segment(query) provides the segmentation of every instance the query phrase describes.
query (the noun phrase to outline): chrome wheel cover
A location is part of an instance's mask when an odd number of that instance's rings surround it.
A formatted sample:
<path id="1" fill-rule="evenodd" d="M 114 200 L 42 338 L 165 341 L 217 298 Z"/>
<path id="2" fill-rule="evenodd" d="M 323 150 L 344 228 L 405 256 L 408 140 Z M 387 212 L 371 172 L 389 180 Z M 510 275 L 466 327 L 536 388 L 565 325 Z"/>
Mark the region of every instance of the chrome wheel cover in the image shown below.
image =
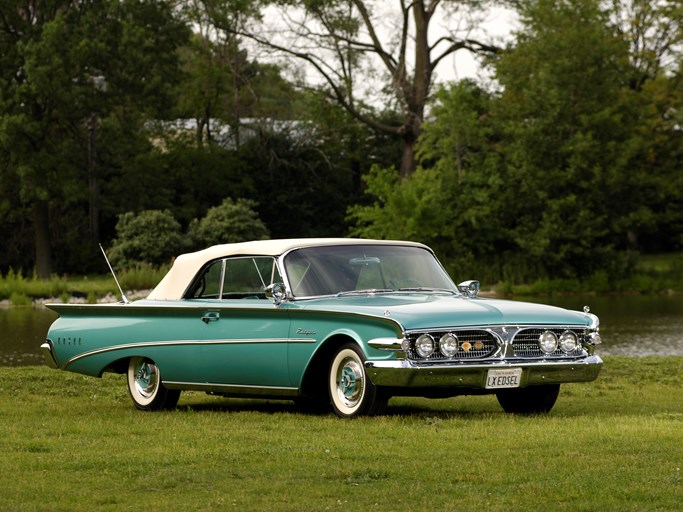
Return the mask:
<path id="1" fill-rule="evenodd" d="M 364 377 L 364 372 L 360 361 L 356 358 L 347 355 L 341 362 L 337 369 L 336 380 L 337 384 L 336 389 L 340 402 L 351 409 L 357 406 L 363 397 L 365 384 Z"/>
<path id="2" fill-rule="evenodd" d="M 153 397 L 157 390 L 159 383 L 159 374 L 156 365 L 147 361 L 142 360 L 136 365 L 135 372 L 135 387 L 140 396 L 146 399 Z"/>

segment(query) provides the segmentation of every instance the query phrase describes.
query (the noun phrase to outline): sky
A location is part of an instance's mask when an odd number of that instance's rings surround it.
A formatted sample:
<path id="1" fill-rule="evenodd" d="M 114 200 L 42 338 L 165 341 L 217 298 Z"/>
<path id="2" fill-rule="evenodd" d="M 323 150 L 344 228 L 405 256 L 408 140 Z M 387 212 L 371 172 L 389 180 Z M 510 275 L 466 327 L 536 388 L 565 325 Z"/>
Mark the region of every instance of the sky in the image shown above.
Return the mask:
<path id="1" fill-rule="evenodd" d="M 475 35 L 486 33 L 495 42 L 502 45 L 511 39 L 513 30 L 517 29 L 517 16 L 512 10 L 497 7 L 489 10 L 480 31 L 472 33 Z M 437 72 L 440 80 L 458 80 L 466 78 L 480 78 L 483 73 L 478 62 L 469 51 L 458 51 L 453 57 L 442 63 Z"/>

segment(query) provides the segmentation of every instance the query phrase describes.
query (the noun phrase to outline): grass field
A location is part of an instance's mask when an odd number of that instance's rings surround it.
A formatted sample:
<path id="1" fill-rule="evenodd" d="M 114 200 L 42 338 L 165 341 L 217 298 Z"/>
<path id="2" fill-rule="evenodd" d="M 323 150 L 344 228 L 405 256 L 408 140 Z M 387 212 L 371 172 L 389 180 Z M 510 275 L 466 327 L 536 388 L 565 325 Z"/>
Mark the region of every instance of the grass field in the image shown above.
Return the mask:
<path id="1" fill-rule="evenodd" d="M 564 385 L 554 411 L 545 416 L 512 416 L 502 413 L 494 397 L 462 397 L 445 400 L 393 398 L 384 416 L 347 421 L 331 415 L 303 415 L 289 402 L 231 400 L 198 393 L 183 393 L 178 410 L 160 413 L 137 413 L 129 401 L 122 376 L 108 375 L 100 380 L 41 367 L 0 368 L 0 511 L 125 511 L 249 510 L 268 511 L 380 510 L 385 511 L 511 511 L 523 510 L 620 511 L 680 510 L 683 505 L 683 357 L 633 359 L 609 356 L 598 382 Z"/>

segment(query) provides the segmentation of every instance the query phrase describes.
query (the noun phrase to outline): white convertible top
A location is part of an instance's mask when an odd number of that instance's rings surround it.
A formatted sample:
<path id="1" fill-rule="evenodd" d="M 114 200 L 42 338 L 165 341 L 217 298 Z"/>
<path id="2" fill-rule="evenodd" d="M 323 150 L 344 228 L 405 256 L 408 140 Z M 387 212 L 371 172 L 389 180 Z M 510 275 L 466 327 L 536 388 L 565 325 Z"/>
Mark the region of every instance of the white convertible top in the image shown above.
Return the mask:
<path id="1" fill-rule="evenodd" d="M 270 256 L 277 257 L 293 249 L 316 246 L 373 244 L 388 245 L 407 245 L 427 248 L 422 244 L 414 242 L 382 240 L 343 238 L 311 238 L 303 239 L 264 240 L 229 244 L 216 245 L 203 250 L 178 256 L 167 274 L 146 298 L 150 300 L 180 300 L 198 271 L 207 263 L 220 258 L 234 256 Z"/>

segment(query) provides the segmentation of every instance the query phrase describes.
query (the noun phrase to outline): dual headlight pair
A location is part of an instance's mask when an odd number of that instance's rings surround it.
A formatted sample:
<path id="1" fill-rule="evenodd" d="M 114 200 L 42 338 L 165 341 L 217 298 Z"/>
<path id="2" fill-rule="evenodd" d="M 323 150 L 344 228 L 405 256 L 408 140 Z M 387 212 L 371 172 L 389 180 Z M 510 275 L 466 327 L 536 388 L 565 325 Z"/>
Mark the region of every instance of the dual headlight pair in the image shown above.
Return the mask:
<path id="1" fill-rule="evenodd" d="M 438 346 L 438 350 L 443 356 L 448 358 L 452 357 L 458 353 L 458 351 L 468 352 L 471 350 L 480 350 L 484 348 L 484 343 L 480 341 L 476 341 L 472 343 L 468 341 L 461 343 L 455 334 L 449 333 L 444 335 L 439 339 Z M 418 356 L 422 358 L 428 358 L 436 351 L 437 347 L 436 340 L 429 334 L 422 334 L 415 342 L 414 349 Z"/>
<path id="2" fill-rule="evenodd" d="M 552 354 L 559 348 L 565 353 L 569 354 L 574 352 L 581 346 L 578 337 L 574 332 L 567 330 L 562 333 L 559 338 L 554 332 L 548 330 L 539 335 L 538 344 L 541 351 L 546 354 Z"/>

